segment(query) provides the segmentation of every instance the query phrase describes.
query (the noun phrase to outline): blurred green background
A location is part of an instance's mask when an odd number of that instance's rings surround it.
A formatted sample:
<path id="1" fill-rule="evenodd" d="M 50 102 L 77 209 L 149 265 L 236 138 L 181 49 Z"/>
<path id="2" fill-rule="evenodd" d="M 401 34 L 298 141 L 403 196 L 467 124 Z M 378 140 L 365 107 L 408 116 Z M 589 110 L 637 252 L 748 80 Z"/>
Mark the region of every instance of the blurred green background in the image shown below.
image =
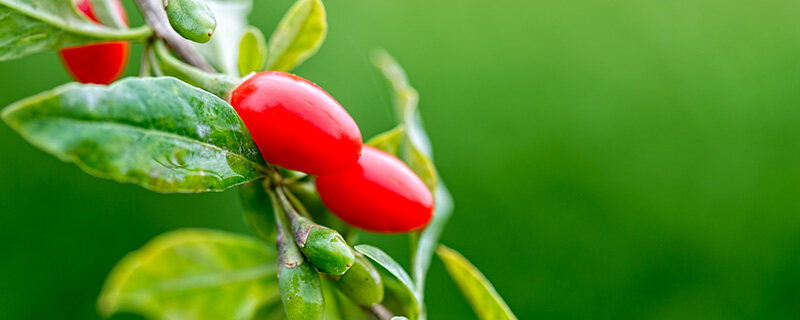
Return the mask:
<path id="1" fill-rule="evenodd" d="M 367 59 L 371 48 L 384 47 L 401 62 L 421 97 L 422 114 L 434 146 L 437 166 L 456 199 L 456 211 L 442 239 L 472 260 L 494 284 L 520 319 L 800 319 L 800 4 L 796 1 L 666 0 L 501 0 L 489 1 L 426 0 L 328 1 L 330 32 L 322 51 L 295 71 L 323 86 L 351 112 L 367 138 L 393 125 L 387 88 Z M 92 177 L 28 145 L 4 124 L 0 128 L 0 319 L 98 319 L 93 304 L 106 274 L 118 259 L 159 233 L 182 227 L 208 227 L 246 233 L 235 190 L 219 194 L 162 195 Z M 53 52 L 0 63 L 0 106 L 69 81 Z M 438 261 L 432 267 L 427 298 L 432 320 L 475 318 Z M 257 1 L 251 21 L 269 35 L 291 0 Z M 371 235 L 364 240 L 388 249 L 402 261 L 407 260 L 406 239 Z M 133 57 L 127 74 L 134 75 L 139 64 Z"/>

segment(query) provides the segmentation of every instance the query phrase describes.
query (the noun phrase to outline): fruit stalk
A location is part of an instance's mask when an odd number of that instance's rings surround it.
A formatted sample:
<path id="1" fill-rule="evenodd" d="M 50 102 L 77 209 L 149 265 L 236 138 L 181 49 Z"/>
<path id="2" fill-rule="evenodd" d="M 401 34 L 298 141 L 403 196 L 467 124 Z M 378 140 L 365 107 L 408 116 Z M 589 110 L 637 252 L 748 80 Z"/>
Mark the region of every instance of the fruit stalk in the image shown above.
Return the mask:
<path id="1" fill-rule="evenodd" d="M 351 267 L 354 262 L 354 255 L 352 250 L 339 233 L 334 230 L 314 223 L 309 219 L 299 214 L 285 193 L 284 189 L 277 186 L 274 190 L 282 207 L 283 211 L 289 219 L 293 230 L 296 243 L 302 252 L 310 262 L 322 272 L 335 275 L 342 275 Z"/>
<path id="2" fill-rule="evenodd" d="M 285 216 L 274 192 L 267 189 L 273 205 L 277 229 L 276 244 L 279 255 L 279 266 L 278 281 L 281 298 L 287 317 L 291 320 L 316 320 L 322 317 L 325 307 L 322 285 L 319 275 L 310 264 L 306 262 L 296 245 L 290 238 L 291 234 L 286 225 Z"/>

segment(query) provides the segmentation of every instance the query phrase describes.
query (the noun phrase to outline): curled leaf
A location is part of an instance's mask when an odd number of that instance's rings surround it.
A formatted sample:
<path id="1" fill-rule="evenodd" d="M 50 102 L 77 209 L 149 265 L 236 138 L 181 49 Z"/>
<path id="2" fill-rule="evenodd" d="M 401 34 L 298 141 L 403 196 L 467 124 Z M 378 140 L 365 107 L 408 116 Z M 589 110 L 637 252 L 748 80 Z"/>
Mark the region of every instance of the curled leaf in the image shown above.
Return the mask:
<path id="1" fill-rule="evenodd" d="M 239 44 L 238 65 L 239 74 L 243 76 L 263 69 L 266 62 L 267 54 L 268 52 L 265 38 L 262 32 L 257 28 L 251 26 L 246 29 Z"/>
<path id="2" fill-rule="evenodd" d="M 397 155 L 399 153 L 401 145 L 405 136 L 405 127 L 402 125 L 398 125 L 398 126 L 388 131 L 382 133 L 374 137 L 366 143 L 371 146 L 386 152 L 393 155 Z"/>

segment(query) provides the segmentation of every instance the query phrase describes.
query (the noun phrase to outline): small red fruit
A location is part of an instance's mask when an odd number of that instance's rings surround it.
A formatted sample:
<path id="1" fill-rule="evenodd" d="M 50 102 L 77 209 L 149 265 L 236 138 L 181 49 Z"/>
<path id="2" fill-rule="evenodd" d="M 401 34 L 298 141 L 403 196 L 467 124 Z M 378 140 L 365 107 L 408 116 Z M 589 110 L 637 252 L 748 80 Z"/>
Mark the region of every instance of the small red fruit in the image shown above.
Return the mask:
<path id="1" fill-rule="evenodd" d="M 326 92 L 314 84 L 303 78 L 283 72 L 269 71 L 253 75 L 233 90 L 230 102 L 251 134 L 266 161 L 290 169 L 316 175 L 337 173 L 343 171 L 358 160 L 362 144 L 361 132 L 355 122 L 339 103 Z"/>
<path id="2" fill-rule="evenodd" d="M 58 52 L 63 63 L 73 78 L 83 83 L 105 84 L 109 84 L 119 78 L 123 72 L 127 64 L 130 46 L 128 42 L 122 41 L 116 41 L 93 44 L 77 47 L 63 49 Z M 89 0 L 82 0 L 75 5 L 84 14 L 94 22 L 99 23 L 91 7 Z M 115 6 L 118 12 L 123 18 L 127 25 L 127 19 L 124 8 L 121 3 L 117 0 Z"/>
<path id="3" fill-rule="evenodd" d="M 362 154 L 357 163 L 342 173 L 317 177 L 316 182 L 317 190 L 324 204 L 336 215 L 347 223 L 369 231 L 398 233 L 414 231 L 424 227 L 432 217 L 434 200 L 431 193 L 423 181 L 400 160 L 389 154 L 369 146 L 363 146 Z"/>

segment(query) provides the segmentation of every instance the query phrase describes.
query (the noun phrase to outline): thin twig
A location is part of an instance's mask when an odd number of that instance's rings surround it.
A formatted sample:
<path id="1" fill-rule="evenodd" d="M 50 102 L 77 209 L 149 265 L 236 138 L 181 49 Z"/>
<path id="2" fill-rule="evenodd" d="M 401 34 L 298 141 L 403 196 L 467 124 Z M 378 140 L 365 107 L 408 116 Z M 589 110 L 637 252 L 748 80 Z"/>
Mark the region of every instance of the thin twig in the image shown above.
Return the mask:
<path id="1" fill-rule="evenodd" d="M 161 4 L 161 0 L 134 0 L 142 13 L 147 24 L 150 25 L 158 36 L 164 39 L 169 46 L 181 59 L 194 66 L 208 72 L 214 72 L 214 70 L 202 56 L 199 52 L 192 47 L 190 42 L 176 33 L 169 24 L 165 9 Z"/>

